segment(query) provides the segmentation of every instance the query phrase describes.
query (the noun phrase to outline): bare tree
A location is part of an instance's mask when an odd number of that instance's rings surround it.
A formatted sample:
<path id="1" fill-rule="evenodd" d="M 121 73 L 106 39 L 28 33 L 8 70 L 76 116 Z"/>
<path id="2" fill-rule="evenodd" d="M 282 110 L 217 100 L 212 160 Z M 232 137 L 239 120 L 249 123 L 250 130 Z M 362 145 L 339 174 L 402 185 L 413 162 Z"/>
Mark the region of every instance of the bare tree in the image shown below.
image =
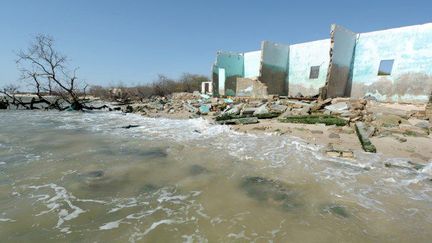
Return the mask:
<path id="1" fill-rule="evenodd" d="M 54 39 L 48 35 L 38 34 L 27 50 L 22 50 L 17 53 L 18 57 L 17 64 L 21 74 L 21 79 L 28 83 L 33 88 L 38 100 L 32 102 L 44 103 L 48 105 L 47 109 L 54 109 L 63 110 L 70 108 L 74 110 L 95 109 L 95 107 L 87 106 L 85 102 L 85 97 L 87 85 L 79 80 L 76 74 L 77 68 L 72 70 L 68 68 L 68 58 L 64 55 L 56 50 L 54 46 Z"/>

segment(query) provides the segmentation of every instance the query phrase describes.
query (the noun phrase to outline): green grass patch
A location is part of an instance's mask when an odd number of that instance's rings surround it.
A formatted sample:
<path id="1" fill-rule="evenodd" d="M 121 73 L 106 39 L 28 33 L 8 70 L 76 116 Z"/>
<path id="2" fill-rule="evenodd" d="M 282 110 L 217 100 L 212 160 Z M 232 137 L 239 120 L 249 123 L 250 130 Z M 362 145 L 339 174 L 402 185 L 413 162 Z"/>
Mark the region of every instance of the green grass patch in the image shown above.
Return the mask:
<path id="1" fill-rule="evenodd" d="M 321 123 L 327 125 L 345 126 L 348 122 L 345 120 L 334 116 L 328 115 L 303 115 L 301 116 L 291 116 L 279 119 L 280 122 L 292 123 L 313 124 Z"/>

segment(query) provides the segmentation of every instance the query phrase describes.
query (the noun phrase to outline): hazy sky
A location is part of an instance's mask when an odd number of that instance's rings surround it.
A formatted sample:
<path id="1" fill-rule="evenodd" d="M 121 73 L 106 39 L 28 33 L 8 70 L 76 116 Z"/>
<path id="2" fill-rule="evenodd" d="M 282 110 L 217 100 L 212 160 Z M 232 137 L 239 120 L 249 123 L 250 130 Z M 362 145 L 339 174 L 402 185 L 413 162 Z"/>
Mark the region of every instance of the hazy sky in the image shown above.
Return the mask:
<path id="1" fill-rule="evenodd" d="M 328 38 L 331 24 L 337 23 L 357 32 L 364 32 L 402 26 L 432 22 L 432 1 L 329 1 L 263 1 L 244 0 L 180 1 L 135 1 L 45 0 L 5 0 L 0 3 L 0 86 L 16 81 L 19 76 L 14 60 L 16 51 L 27 47 L 32 38 L 38 33 L 49 34 L 56 39 L 57 48 L 71 59 L 71 65 L 80 67 L 78 75 L 89 83 L 107 85 L 122 82 L 129 85 L 140 84 L 150 82 L 160 73 L 176 78 L 184 72 L 203 74 L 210 76 L 210 69 L 218 50 L 243 51 L 259 50 L 261 40 L 269 40 L 289 44 Z"/>

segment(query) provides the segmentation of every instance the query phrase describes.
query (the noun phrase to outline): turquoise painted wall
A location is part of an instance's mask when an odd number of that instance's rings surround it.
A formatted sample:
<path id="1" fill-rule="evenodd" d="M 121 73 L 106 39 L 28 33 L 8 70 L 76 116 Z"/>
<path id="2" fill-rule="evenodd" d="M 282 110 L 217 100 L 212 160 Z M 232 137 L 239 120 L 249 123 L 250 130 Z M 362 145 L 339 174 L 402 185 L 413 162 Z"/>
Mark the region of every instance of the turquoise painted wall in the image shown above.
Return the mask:
<path id="1" fill-rule="evenodd" d="M 218 92 L 214 95 L 228 95 L 232 96 L 235 95 L 236 85 L 236 77 L 243 77 L 244 69 L 244 59 L 243 54 L 238 53 L 224 52 L 218 52 L 217 55 L 216 61 L 213 68 L 213 84 L 217 89 Z"/>
<path id="2" fill-rule="evenodd" d="M 216 66 L 219 68 L 224 68 L 226 73 L 226 77 L 237 76 L 243 76 L 244 59 L 243 55 L 239 53 L 223 52 L 219 52 L 217 55 Z"/>
<path id="3" fill-rule="evenodd" d="M 289 54 L 289 96 L 297 96 L 298 92 L 305 96 L 313 96 L 319 94 L 319 89 L 325 85 L 327 72 L 329 64 L 330 39 L 322 40 L 292 45 L 291 44 Z M 310 79 L 310 70 L 311 66 L 320 66 L 318 79 Z"/>
<path id="4" fill-rule="evenodd" d="M 258 51 L 246 52 L 243 54 L 244 58 L 244 76 L 245 78 L 249 78 L 258 77 L 259 75 L 261 59 L 261 54 L 262 54 L 261 50 Z"/>
<path id="5" fill-rule="evenodd" d="M 352 83 L 353 83 L 351 96 L 357 98 L 368 96 L 372 96 L 381 101 L 396 102 L 427 102 L 428 96 L 432 90 L 432 24 L 425 24 L 360 34 L 359 34 L 355 52 L 355 57 L 353 66 Z M 377 74 L 381 60 L 386 60 L 388 59 L 394 59 L 393 69 L 390 76 L 378 76 Z"/>

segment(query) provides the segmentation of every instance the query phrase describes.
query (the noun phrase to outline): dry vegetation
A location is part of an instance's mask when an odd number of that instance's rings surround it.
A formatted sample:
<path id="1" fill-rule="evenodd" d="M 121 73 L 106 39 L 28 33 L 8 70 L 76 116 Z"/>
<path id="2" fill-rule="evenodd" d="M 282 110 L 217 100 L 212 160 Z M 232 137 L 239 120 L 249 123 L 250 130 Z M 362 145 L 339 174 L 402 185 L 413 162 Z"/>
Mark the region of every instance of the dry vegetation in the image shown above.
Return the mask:
<path id="1" fill-rule="evenodd" d="M 99 97 L 105 100 L 130 101 L 138 101 L 155 96 L 166 96 L 176 92 L 188 92 L 199 91 L 201 88 L 201 83 L 208 80 L 207 76 L 195 74 L 185 73 L 178 80 L 171 79 L 164 75 L 159 75 L 157 79 L 152 83 L 149 84 L 131 87 L 120 85 L 109 87 L 95 86 L 91 86 L 89 90 L 89 94 L 96 97 Z"/>

